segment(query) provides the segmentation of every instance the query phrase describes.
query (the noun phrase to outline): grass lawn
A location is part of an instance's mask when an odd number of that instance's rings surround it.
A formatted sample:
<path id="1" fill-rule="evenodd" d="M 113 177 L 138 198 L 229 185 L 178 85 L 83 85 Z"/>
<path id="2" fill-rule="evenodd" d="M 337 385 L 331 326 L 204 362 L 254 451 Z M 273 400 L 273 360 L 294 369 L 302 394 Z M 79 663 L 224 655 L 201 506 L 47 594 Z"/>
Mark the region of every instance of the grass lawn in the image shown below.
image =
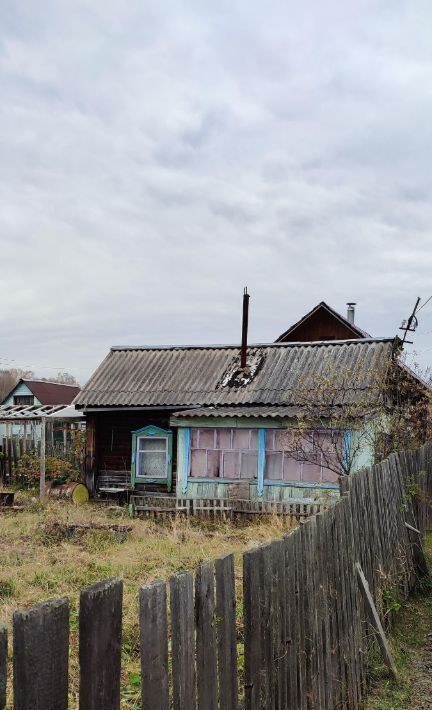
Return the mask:
<path id="1" fill-rule="evenodd" d="M 373 682 L 370 695 L 365 706 L 366 710 L 424 710 L 432 708 L 432 581 L 429 580 L 421 585 L 417 593 L 404 603 L 398 613 L 389 639 L 396 660 L 399 676 L 398 683 L 390 680 L 384 667 L 378 662 L 373 670 Z M 429 567 L 432 572 L 432 532 L 426 538 L 426 549 L 429 560 Z"/>
<path id="2" fill-rule="evenodd" d="M 156 579 L 165 579 L 179 571 L 194 569 L 200 562 L 230 552 L 236 553 L 237 587 L 241 587 L 241 553 L 247 548 L 280 536 L 290 524 L 272 516 L 267 520 L 237 527 L 227 522 L 203 523 L 171 519 L 163 523 L 147 520 L 129 520 L 124 509 L 108 509 L 100 505 L 88 504 L 78 507 L 62 501 L 52 501 L 43 509 L 22 494 L 18 494 L 16 499 L 28 501 L 25 512 L 0 514 L 0 622 L 10 625 L 13 612 L 51 598 L 67 596 L 71 603 L 70 708 L 77 708 L 78 670 L 77 660 L 78 598 L 80 589 L 103 579 L 119 575 L 124 581 L 123 666 L 122 677 L 122 708 L 139 708 L 139 676 L 138 590 L 141 585 Z M 105 530 L 80 530 L 69 536 L 62 523 L 115 523 L 131 525 L 133 529 L 125 538 Z"/>

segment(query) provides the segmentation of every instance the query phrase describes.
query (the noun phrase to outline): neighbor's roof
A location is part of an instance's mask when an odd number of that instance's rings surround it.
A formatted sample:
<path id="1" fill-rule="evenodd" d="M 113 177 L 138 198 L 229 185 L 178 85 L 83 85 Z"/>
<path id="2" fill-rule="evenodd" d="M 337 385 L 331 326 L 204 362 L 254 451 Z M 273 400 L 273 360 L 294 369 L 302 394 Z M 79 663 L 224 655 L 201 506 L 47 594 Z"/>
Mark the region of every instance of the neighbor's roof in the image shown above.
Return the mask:
<path id="1" fill-rule="evenodd" d="M 291 326 L 277 338 L 276 342 L 280 342 L 294 331 L 300 326 L 322 309 L 328 312 L 333 317 L 349 329 L 350 329 L 352 333 L 362 339 L 371 337 L 368 333 L 364 331 L 354 324 L 349 322 L 345 317 L 340 314 L 323 301 L 314 307 L 311 311 L 306 314 L 298 321 Z"/>
<path id="2" fill-rule="evenodd" d="M 2 401 L 4 402 L 11 396 L 20 383 L 24 383 L 36 398 L 44 405 L 66 405 L 71 404 L 73 400 L 81 389 L 77 386 L 39 380 L 21 379 L 19 381 Z"/>
<path id="3" fill-rule="evenodd" d="M 365 372 L 364 390 L 372 385 L 373 372 L 387 370 L 396 345 L 400 342 L 398 338 L 331 341 L 311 343 L 287 343 L 252 345 L 248 348 L 249 375 L 239 373 L 240 350 L 238 345 L 222 346 L 114 347 L 73 402 L 79 407 L 162 407 L 179 408 L 183 407 L 268 405 L 279 406 L 297 405 L 294 392 L 300 388 L 313 390 L 317 375 L 327 375 L 337 382 L 347 370 L 358 368 L 359 363 L 371 373 Z"/>

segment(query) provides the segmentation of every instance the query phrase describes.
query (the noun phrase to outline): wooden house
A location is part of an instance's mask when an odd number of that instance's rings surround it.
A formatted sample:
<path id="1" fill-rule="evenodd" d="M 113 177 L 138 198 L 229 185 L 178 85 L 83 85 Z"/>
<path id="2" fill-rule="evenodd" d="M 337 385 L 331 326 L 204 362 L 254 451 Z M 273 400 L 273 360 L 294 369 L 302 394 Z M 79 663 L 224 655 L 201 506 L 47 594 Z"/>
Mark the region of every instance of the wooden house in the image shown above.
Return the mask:
<path id="1" fill-rule="evenodd" d="M 276 342 L 306 342 L 353 339 L 362 339 L 370 336 L 354 323 L 355 315 L 355 303 L 352 302 L 347 304 L 347 318 L 338 313 L 323 301 L 322 301 L 298 321 L 291 326 L 277 338 Z"/>
<path id="2" fill-rule="evenodd" d="M 302 390 L 313 392 L 317 373 L 323 373 L 337 385 L 342 372 L 354 372 L 362 360 L 369 365 L 356 391 L 367 398 L 373 389 L 372 377 L 367 372 L 388 372 L 395 366 L 400 346 L 399 338 L 356 338 L 346 340 L 326 340 L 319 342 L 284 342 L 248 346 L 246 367 L 241 366 L 240 347 L 230 346 L 114 347 L 75 399 L 74 405 L 85 413 L 87 428 L 87 484 L 90 488 L 108 473 L 121 475 L 135 492 L 162 493 L 184 499 L 225 498 L 271 501 L 313 499 L 339 494 L 338 473 L 330 469 L 318 454 L 313 461 L 298 461 L 287 434 L 296 424 L 301 406 L 298 392 Z M 343 447 L 350 446 L 352 431 L 342 431 Z M 372 453 L 367 451 L 357 463 L 357 467 L 371 462 Z M 343 406 L 342 400 L 333 397 L 332 407 Z"/>
<path id="3" fill-rule="evenodd" d="M 41 433 L 41 417 L 46 417 L 51 421 L 50 438 L 62 444 L 70 426 L 81 426 L 82 417 L 81 413 L 75 411 L 72 402 L 80 390 L 78 386 L 33 379 L 20 379 L 0 404 L 0 439 L 7 438 L 23 439 L 32 442 L 39 442 Z M 53 423 L 54 417 L 56 421 L 55 427 Z"/>
<path id="4" fill-rule="evenodd" d="M 0 404 L 3 405 L 22 405 L 26 406 L 41 405 L 70 405 L 79 391 L 79 387 L 55 382 L 50 382 L 42 380 L 20 379 Z"/>

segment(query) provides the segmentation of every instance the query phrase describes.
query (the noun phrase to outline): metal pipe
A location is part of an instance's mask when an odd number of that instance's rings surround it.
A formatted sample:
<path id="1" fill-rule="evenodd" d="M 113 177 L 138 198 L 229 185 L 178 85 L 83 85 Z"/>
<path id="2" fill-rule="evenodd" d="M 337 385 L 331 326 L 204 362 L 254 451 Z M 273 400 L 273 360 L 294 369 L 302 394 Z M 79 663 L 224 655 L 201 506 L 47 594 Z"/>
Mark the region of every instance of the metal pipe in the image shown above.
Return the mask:
<path id="1" fill-rule="evenodd" d="M 355 309 L 356 303 L 354 302 L 348 302 L 347 305 L 348 306 L 347 311 L 347 319 L 349 323 L 354 324 L 355 318 Z"/>
<path id="2" fill-rule="evenodd" d="M 242 329 L 241 358 L 241 369 L 245 368 L 247 364 L 247 349 L 248 327 L 248 322 L 249 300 L 250 296 L 247 292 L 247 287 L 245 287 L 243 297 L 243 306 Z"/>

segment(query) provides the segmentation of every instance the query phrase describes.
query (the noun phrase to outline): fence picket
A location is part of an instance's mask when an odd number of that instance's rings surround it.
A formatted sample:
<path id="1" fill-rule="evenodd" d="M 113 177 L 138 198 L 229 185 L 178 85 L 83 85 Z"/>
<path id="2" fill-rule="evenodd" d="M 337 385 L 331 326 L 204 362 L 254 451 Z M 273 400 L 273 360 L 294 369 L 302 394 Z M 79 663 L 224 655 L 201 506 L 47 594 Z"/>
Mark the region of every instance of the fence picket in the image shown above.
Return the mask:
<path id="1" fill-rule="evenodd" d="M 7 683 L 7 672 L 8 664 L 7 666 L 8 643 L 8 632 L 6 626 L 0 626 L 0 710 L 4 710 L 6 707 Z"/>
<path id="2" fill-rule="evenodd" d="M 79 645 L 80 685 L 79 694 L 80 710 L 117 710 L 120 706 L 121 639 L 122 631 L 122 606 L 123 584 L 120 579 L 111 579 L 96 584 L 81 591 L 79 617 Z"/>
<path id="3" fill-rule="evenodd" d="M 68 666 L 69 644 L 69 602 L 65 599 L 57 599 L 34 606 L 25 611 L 16 611 L 13 616 L 13 670 L 14 710 L 66 710 L 68 706 Z"/>
<path id="4" fill-rule="evenodd" d="M 187 708 L 191 710 L 196 710 L 196 692 L 195 683 L 196 679 L 195 666 L 194 621 L 193 578 L 192 573 L 184 572 L 170 577 L 170 595 L 172 627 L 172 658 L 173 680 L 173 694 L 174 710 L 183 710 Z"/>
<path id="5" fill-rule="evenodd" d="M 214 624 L 215 606 L 214 583 L 214 562 L 204 562 L 198 568 L 195 579 L 195 605 L 196 627 L 196 652 L 197 674 L 197 697 L 199 710 L 217 710 L 218 705 L 216 629 Z"/>
<path id="6" fill-rule="evenodd" d="M 219 708 L 226 710 L 237 710 L 238 702 L 237 667 L 236 628 L 236 608 L 234 562 L 234 556 L 231 554 L 217 559 L 215 563 L 216 587 L 216 617 L 218 660 L 219 702 Z"/>
<path id="7" fill-rule="evenodd" d="M 157 707 L 161 710 L 169 710 L 168 645 L 167 612 L 167 604 L 166 583 L 162 581 L 157 581 L 140 588 L 140 635 L 141 657 L 141 694 L 142 710 L 152 710 Z"/>

